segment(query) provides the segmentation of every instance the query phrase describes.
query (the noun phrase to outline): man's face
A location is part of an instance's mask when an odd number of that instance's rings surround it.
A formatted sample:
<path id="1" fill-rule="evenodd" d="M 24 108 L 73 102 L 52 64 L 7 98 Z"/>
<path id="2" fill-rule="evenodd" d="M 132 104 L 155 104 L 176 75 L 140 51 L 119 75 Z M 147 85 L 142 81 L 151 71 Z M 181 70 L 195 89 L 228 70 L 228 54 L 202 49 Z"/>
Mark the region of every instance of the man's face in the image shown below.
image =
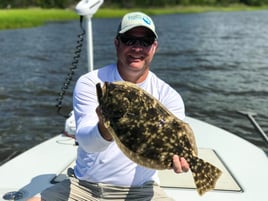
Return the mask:
<path id="1" fill-rule="evenodd" d="M 153 37 L 151 32 L 147 29 L 143 27 L 136 27 L 123 34 L 122 35 L 122 39 L 119 35 L 119 38 L 115 39 L 115 45 L 117 53 L 118 61 L 119 68 L 127 70 L 138 71 L 144 70 L 149 68 L 149 66 L 153 58 L 155 51 L 157 47 L 157 41 L 155 41 Z"/>

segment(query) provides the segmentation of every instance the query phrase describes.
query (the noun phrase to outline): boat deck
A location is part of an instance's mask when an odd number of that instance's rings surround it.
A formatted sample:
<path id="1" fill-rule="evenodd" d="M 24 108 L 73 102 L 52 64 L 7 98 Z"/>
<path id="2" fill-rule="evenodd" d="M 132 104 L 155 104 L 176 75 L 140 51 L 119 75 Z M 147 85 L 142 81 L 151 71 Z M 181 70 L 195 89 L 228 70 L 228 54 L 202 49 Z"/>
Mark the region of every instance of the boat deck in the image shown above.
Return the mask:
<path id="1" fill-rule="evenodd" d="M 266 201 L 268 196 L 267 179 L 268 181 L 268 162 L 266 154 L 259 148 L 244 140 L 228 132 L 207 123 L 191 118 L 187 117 L 187 122 L 189 122 L 193 129 L 199 149 L 199 157 L 213 164 L 222 170 L 223 174 L 218 181 L 214 190 L 200 197 L 196 191 L 191 172 L 184 174 L 176 174 L 171 170 L 159 171 L 161 185 L 169 196 L 177 200 L 200 201 L 227 201 L 231 200 L 240 201 L 250 201 L 255 200 L 262 201 Z M 5 201 L 4 196 L 10 192 L 17 192 L 21 194 L 22 198 L 17 200 L 22 201 L 39 193 L 46 188 L 63 179 L 67 178 L 67 171 L 69 167 L 73 168 L 76 157 L 76 151 L 77 147 L 73 139 L 62 135 L 58 135 L 23 153 L 6 163 L 0 167 L 0 201 Z"/>
<path id="2" fill-rule="evenodd" d="M 217 183 L 214 190 L 219 191 L 223 191 L 242 192 L 243 190 L 239 183 L 238 183 L 236 179 L 231 173 L 223 162 L 214 150 L 206 148 L 198 148 L 199 157 L 221 169 L 222 174 Z M 196 189 L 194 181 L 191 172 L 180 174 L 176 174 L 171 170 L 160 170 L 158 172 L 160 180 L 160 184 L 163 188 L 186 189 Z M 72 171 L 75 164 L 74 160 L 70 165 L 63 170 L 59 175 L 52 179 L 51 183 L 56 183 L 68 178 L 68 176 Z"/>

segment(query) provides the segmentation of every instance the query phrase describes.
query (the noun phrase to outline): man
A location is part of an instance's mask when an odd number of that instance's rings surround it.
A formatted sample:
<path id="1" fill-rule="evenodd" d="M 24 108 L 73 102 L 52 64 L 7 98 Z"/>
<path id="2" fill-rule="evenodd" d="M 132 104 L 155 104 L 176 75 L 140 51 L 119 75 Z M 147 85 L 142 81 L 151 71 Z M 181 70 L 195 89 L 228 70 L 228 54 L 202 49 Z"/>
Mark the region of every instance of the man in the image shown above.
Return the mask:
<path id="1" fill-rule="evenodd" d="M 105 127 L 103 123 L 97 99 L 96 88 L 96 83 L 110 82 L 122 80 L 134 83 L 146 90 L 161 102 L 175 115 L 182 120 L 185 116 L 184 111 L 184 104 L 180 95 L 167 84 L 156 76 L 149 68 L 154 55 L 158 46 L 158 36 L 155 30 L 155 26 L 151 18 L 145 14 L 140 12 L 133 12 L 125 15 L 120 23 L 114 43 L 117 54 L 117 63 L 109 65 L 81 76 L 77 83 L 74 91 L 73 104 L 76 122 L 76 139 L 79 144 L 76 165 L 74 169 L 74 177 L 50 188 L 41 193 L 42 200 L 50 201 L 59 200 L 128 200 L 145 201 L 154 200 L 169 201 L 171 200 L 159 186 L 159 180 L 157 175 L 157 171 L 140 166 L 130 160 L 122 153 Z M 173 160 L 173 168 L 176 173 L 186 172 L 189 170 L 189 166 L 185 159 L 175 155 L 175 156 L 169 160 Z M 40 198 L 35 198 L 30 200 L 40 200 Z"/>

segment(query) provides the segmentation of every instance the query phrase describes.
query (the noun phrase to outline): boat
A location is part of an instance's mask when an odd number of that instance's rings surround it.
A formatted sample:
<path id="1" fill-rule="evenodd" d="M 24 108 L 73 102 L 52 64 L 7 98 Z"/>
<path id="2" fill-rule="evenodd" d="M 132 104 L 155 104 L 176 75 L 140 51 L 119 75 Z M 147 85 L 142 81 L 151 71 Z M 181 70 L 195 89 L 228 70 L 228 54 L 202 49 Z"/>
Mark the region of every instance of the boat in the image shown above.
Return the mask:
<path id="1" fill-rule="evenodd" d="M 193 179 L 190 171 L 183 174 L 176 174 L 171 170 L 159 170 L 160 184 L 167 194 L 175 200 L 202 201 L 252 201 L 254 200 L 263 201 L 267 200 L 268 194 L 267 188 L 268 174 L 268 159 L 266 154 L 263 150 L 249 142 L 225 130 L 194 118 L 186 116 L 185 121 L 189 123 L 192 128 L 195 135 L 199 153 L 199 157 L 211 163 L 221 169 L 223 173 L 217 183 L 214 189 L 201 196 L 197 193 Z M 35 195 L 37 195 L 46 188 L 56 183 L 69 178 L 75 164 L 76 156 L 77 144 L 73 136 L 75 131 L 75 124 L 73 112 L 71 112 L 65 123 L 65 132 L 61 133 L 50 139 L 26 151 L 5 163 L 0 168 L 0 201 L 13 200 L 23 201 Z M 98 0 L 81 0 L 76 7 L 78 15 L 86 16 L 88 49 L 88 60 L 92 61 L 92 48 L 91 18 L 103 2 Z M 91 70 L 92 62 L 89 62 L 89 70 Z"/>

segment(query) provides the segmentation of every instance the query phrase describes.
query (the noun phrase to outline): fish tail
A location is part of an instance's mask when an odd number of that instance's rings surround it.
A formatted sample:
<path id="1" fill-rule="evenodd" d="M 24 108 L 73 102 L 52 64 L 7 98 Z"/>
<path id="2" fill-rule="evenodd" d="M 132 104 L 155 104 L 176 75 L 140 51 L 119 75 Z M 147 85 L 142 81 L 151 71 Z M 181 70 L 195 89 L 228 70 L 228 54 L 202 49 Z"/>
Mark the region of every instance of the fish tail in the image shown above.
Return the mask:
<path id="1" fill-rule="evenodd" d="M 202 195 L 208 191 L 214 189 L 217 181 L 218 180 L 222 173 L 220 169 L 219 169 L 213 165 L 197 157 L 193 156 L 193 158 L 194 164 L 192 163 L 190 163 L 191 169 L 196 187 L 199 194 L 200 195 Z"/>

